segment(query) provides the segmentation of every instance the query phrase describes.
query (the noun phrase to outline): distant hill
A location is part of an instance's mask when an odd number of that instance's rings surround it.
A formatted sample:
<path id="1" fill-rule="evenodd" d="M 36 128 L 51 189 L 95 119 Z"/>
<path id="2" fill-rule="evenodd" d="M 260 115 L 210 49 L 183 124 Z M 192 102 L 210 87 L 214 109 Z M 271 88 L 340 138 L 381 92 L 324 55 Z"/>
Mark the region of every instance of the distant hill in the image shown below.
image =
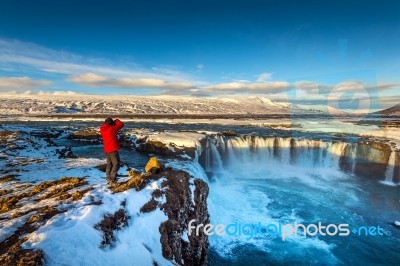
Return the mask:
<path id="1" fill-rule="evenodd" d="M 317 105 L 297 105 L 285 103 L 272 102 L 271 100 L 263 97 L 240 97 L 218 98 L 201 98 L 170 96 L 140 96 L 126 95 L 122 96 L 68 95 L 0 95 L 0 113 L 3 115 L 41 115 L 64 114 L 78 115 L 85 114 L 113 114 L 124 115 L 143 114 L 147 115 L 158 114 L 172 114 L 176 115 L 199 114 L 269 114 L 285 115 L 294 114 L 328 114 L 335 115 L 344 113 L 334 108 Z"/>
<path id="2" fill-rule="evenodd" d="M 398 104 L 393 106 L 389 108 L 376 112 L 376 113 L 384 115 L 395 116 L 400 116 L 400 103 Z"/>

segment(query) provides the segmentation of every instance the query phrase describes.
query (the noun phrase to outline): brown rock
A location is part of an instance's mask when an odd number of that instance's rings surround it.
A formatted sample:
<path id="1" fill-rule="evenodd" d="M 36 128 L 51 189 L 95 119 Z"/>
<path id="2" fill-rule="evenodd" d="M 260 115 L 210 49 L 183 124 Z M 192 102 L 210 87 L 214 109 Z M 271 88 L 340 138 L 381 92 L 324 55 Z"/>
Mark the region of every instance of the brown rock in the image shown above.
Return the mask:
<path id="1" fill-rule="evenodd" d="M 126 227 L 130 218 L 127 214 L 124 209 L 120 208 L 118 211 L 113 214 L 108 214 L 104 216 L 103 220 L 99 223 L 95 225 L 95 229 L 99 230 L 103 232 L 103 240 L 101 243 L 100 247 L 111 246 L 115 243 L 116 240 L 113 232 L 123 227 Z"/>
<path id="2" fill-rule="evenodd" d="M 208 187 L 204 181 L 199 179 L 194 179 L 195 190 L 193 196 L 194 202 L 192 202 L 191 197 L 190 182 L 191 176 L 185 172 L 169 169 L 165 169 L 160 175 L 164 176 L 166 179 L 161 185 L 166 196 L 166 202 L 160 207 L 168 215 L 168 220 L 161 224 L 159 228 L 161 236 L 160 240 L 162 245 L 163 256 L 168 259 L 179 265 L 205 265 L 207 261 L 208 243 L 208 236 L 201 232 L 198 236 L 193 234 L 188 237 L 189 242 L 182 239 L 183 234 L 187 229 L 188 224 L 193 218 L 197 225 L 201 223 L 205 224 L 209 223 L 209 216 L 207 207 Z"/>
<path id="3" fill-rule="evenodd" d="M 144 213 L 148 213 L 155 210 L 156 209 L 158 205 L 158 201 L 153 198 L 148 202 L 146 203 L 140 208 L 140 212 Z"/>

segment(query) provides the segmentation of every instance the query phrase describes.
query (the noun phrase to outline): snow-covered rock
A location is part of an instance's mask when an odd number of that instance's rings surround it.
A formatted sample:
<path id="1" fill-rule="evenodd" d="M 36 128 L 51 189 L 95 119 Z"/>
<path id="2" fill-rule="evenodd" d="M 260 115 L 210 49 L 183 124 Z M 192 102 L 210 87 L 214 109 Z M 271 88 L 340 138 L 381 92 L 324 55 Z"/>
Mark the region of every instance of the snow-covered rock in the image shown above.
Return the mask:
<path id="1" fill-rule="evenodd" d="M 96 167 L 102 160 L 90 158 L 66 158 L 60 155 L 60 149 L 44 131 L 9 126 L 0 130 L 1 171 L 0 176 L 0 249 L 3 253 L 0 257 L 0 265 L 42 265 L 45 259 L 47 265 L 129 265 L 133 263 L 139 265 L 205 265 L 207 259 L 208 239 L 206 235 L 188 237 L 186 225 L 193 216 L 200 223 L 209 222 L 207 207 L 208 186 L 203 180 L 197 179 L 182 171 L 162 167 L 161 172 L 153 174 L 135 173 L 127 180 L 122 179 L 117 185 L 107 186 L 103 175 Z M 172 142 L 175 135 L 171 133 L 165 138 Z M 188 145 L 190 137 L 180 144 Z M 139 186 L 135 186 L 138 177 L 141 181 Z M 61 136 L 61 132 L 50 136 Z M 193 140 L 200 136 L 193 134 Z M 129 170 L 123 166 L 122 171 Z"/>

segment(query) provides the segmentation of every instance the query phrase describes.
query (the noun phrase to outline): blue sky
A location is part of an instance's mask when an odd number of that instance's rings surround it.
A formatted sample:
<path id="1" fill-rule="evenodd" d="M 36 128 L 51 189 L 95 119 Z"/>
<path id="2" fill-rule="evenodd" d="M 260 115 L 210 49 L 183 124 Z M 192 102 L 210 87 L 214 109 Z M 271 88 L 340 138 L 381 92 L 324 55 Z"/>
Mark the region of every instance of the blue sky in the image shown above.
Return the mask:
<path id="1" fill-rule="evenodd" d="M 376 91 L 385 106 L 398 102 L 400 63 L 400 1 L 257 1 L 253 0 L 239 1 L 67 1 L 35 1 L 1 0 L 0 19 L 0 92 L 69 92 L 92 94 L 163 94 L 205 96 L 236 95 L 263 95 L 273 99 L 282 100 L 288 91 L 296 90 L 294 102 L 307 100 L 322 104 L 330 93 L 338 85 L 340 92 L 353 93 L 355 89 L 361 98 Z M 357 91 L 351 82 L 361 84 L 364 88 Z"/>

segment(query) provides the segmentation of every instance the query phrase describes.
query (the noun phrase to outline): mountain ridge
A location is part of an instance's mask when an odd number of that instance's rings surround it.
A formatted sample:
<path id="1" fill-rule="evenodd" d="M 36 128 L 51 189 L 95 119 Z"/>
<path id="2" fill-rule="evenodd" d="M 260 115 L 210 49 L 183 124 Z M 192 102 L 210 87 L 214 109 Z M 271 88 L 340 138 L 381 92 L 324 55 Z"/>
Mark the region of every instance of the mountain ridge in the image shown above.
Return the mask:
<path id="1" fill-rule="evenodd" d="M 196 115 L 219 114 L 275 114 L 279 115 L 284 114 L 331 114 L 333 115 L 344 114 L 344 112 L 330 107 L 322 108 L 319 106 L 314 109 L 312 105 L 303 106 L 278 102 L 274 102 L 267 98 L 258 96 L 246 97 L 206 98 L 160 96 L 137 96 L 129 95 L 119 96 L 113 95 L 109 96 L 87 95 L 11 95 L 7 96 L 3 95 L 0 98 L 1 102 L 0 111 L 3 115 L 19 115 L 23 114 L 30 115 L 72 114 L 118 114 L 129 115 L 146 114 L 151 115 L 160 114 L 187 115 L 191 114 Z"/>
<path id="2" fill-rule="evenodd" d="M 391 107 L 375 112 L 375 114 L 380 114 L 394 116 L 399 116 L 400 114 L 400 103 L 398 104 L 397 104 Z"/>

